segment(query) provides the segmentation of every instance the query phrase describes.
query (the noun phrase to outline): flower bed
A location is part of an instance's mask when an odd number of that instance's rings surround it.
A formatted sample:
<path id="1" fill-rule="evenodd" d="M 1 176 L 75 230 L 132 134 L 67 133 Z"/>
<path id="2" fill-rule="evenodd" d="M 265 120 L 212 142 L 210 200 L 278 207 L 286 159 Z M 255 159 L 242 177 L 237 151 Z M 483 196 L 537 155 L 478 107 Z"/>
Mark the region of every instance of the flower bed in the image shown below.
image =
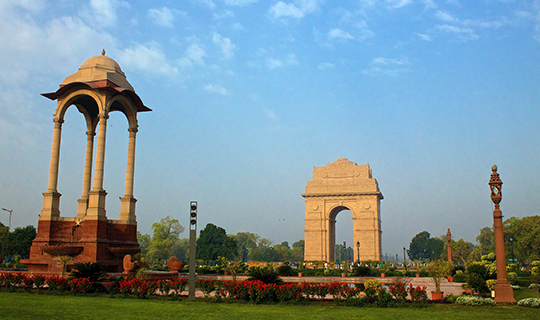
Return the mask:
<path id="1" fill-rule="evenodd" d="M 408 301 L 412 303 L 425 303 L 427 300 L 426 287 L 419 287 L 407 286 L 403 283 L 391 283 L 388 291 L 376 281 L 368 282 L 364 291 L 356 287 L 352 287 L 345 283 L 335 282 L 326 284 L 312 283 L 306 283 L 266 284 L 260 281 L 218 281 L 211 279 L 198 279 L 197 285 L 207 298 L 216 301 L 239 299 L 253 303 L 300 302 L 309 300 L 318 301 L 333 301 L 358 306 L 371 305 L 386 307 L 394 303 L 404 303 Z M 67 292 L 84 294 L 91 292 L 105 292 L 113 296 L 134 296 L 138 298 L 145 298 L 155 295 L 178 298 L 185 289 L 188 282 L 187 277 L 175 280 L 162 280 L 154 281 L 138 279 L 109 281 L 105 283 L 98 284 L 91 282 L 88 278 L 68 279 L 56 276 L 45 277 L 39 276 L 30 276 L 20 273 L 0 273 L 0 290 L 14 291 L 18 289 L 30 290 L 35 288 L 45 293 L 45 288 L 50 292 Z M 409 295 L 410 300 L 406 300 Z"/>

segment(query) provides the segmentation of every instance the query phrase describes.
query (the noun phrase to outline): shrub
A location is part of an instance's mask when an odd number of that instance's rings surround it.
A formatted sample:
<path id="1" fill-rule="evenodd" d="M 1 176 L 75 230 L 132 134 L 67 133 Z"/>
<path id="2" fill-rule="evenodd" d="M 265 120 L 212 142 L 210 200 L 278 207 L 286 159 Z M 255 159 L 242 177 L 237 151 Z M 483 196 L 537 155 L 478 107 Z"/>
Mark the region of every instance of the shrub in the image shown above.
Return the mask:
<path id="1" fill-rule="evenodd" d="M 518 301 L 517 304 L 519 306 L 536 308 L 540 308 L 540 299 L 538 298 L 526 298 Z"/>
<path id="2" fill-rule="evenodd" d="M 496 285 L 497 280 L 491 279 L 486 281 L 486 285 L 490 291 L 493 291 L 494 289 L 495 283 Z"/>
<path id="3" fill-rule="evenodd" d="M 355 276 L 364 277 L 371 276 L 371 268 L 366 266 L 355 266 L 354 268 L 353 266 L 353 270 L 352 274 Z"/>
<path id="4" fill-rule="evenodd" d="M 364 287 L 367 288 L 371 288 L 378 289 L 382 287 L 381 283 L 379 281 L 371 279 L 364 281 Z"/>
<path id="5" fill-rule="evenodd" d="M 278 267 L 277 271 L 280 276 L 291 276 L 295 275 L 295 273 L 292 267 L 288 265 L 283 265 L 279 267 Z"/>
<path id="6" fill-rule="evenodd" d="M 475 296 L 468 296 L 462 295 L 457 298 L 455 303 L 459 305 L 472 306 L 496 306 L 496 302 L 493 299 L 489 298 L 483 298 Z"/>
<path id="7" fill-rule="evenodd" d="M 273 270 L 272 268 L 266 267 L 263 268 L 257 267 L 249 269 L 248 274 L 251 277 L 247 280 L 255 281 L 253 280 L 258 280 L 266 284 L 280 284 L 284 281 L 279 277 L 278 273 Z"/>
<path id="8" fill-rule="evenodd" d="M 72 267 L 72 271 L 69 276 L 70 279 L 75 279 L 88 278 L 92 282 L 97 282 L 103 280 L 108 276 L 105 272 L 105 267 L 101 263 L 97 262 L 89 262 L 85 263 L 75 263 Z"/>

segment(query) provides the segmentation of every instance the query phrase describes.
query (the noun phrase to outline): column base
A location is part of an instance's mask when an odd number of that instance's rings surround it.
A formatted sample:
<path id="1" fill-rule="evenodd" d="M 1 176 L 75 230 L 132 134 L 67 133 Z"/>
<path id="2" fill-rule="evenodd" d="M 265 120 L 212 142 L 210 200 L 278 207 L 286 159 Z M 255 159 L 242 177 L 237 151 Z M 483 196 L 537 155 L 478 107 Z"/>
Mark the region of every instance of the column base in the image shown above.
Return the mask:
<path id="1" fill-rule="evenodd" d="M 135 205 L 137 201 L 134 197 L 130 195 L 127 195 L 122 198 L 121 199 L 121 210 L 119 218 L 119 221 L 125 221 L 129 223 L 136 224 Z"/>
<path id="2" fill-rule="evenodd" d="M 93 190 L 89 192 L 89 197 L 88 208 L 86 214 L 85 220 L 107 220 L 106 213 L 105 204 L 107 192 L 104 190 Z"/>
<path id="3" fill-rule="evenodd" d="M 494 300 L 499 304 L 505 304 L 516 303 L 516 301 L 513 294 L 513 290 L 508 282 L 509 281 L 500 281 L 498 280 L 494 287 L 495 295 Z"/>
<path id="4" fill-rule="evenodd" d="M 60 216 L 59 206 L 61 194 L 56 191 L 47 191 L 43 193 L 44 200 L 43 198 L 43 207 L 40 214 L 40 219 L 44 219 L 49 220 L 52 218 L 56 218 Z"/>

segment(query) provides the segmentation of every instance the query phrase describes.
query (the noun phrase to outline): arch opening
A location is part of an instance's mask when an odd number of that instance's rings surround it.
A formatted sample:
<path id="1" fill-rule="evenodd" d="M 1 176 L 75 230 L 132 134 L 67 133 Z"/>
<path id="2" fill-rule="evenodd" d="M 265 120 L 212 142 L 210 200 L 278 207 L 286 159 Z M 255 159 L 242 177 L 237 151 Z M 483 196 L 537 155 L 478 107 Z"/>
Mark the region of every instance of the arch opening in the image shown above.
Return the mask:
<path id="1" fill-rule="evenodd" d="M 334 248 L 334 261 L 337 263 L 341 263 L 344 261 L 352 262 L 354 258 L 354 254 L 353 250 L 354 246 L 353 214 L 349 208 L 341 206 L 332 211 L 330 217 L 331 224 L 330 229 L 331 235 L 330 240 L 334 242 L 330 244 L 330 248 Z"/>

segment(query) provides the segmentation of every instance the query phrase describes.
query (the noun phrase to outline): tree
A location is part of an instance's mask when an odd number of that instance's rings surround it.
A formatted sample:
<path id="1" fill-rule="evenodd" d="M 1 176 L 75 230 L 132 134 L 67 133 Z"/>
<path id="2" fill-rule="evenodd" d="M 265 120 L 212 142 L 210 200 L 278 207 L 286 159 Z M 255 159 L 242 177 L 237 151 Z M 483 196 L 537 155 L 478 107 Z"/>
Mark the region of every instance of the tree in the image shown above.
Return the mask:
<path id="1" fill-rule="evenodd" d="M 260 236 L 256 234 L 247 232 L 240 232 L 235 235 L 231 235 L 235 240 L 237 244 L 237 256 L 241 257 L 242 261 L 248 261 L 250 257 L 249 256 L 257 247 L 258 243 L 260 239 Z"/>
<path id="2" fill-rule="evenodd" d="M 464 239 L 459 239 L 457 242 L 452 240 L 451 244 L 452 252 L 452 259 L 457 258 L 461 260 L 463 264 L 466 264 L 467 260 L 469 260 L 469 257 L 474 247 L 475 246 L 471 243 L 463 240 Z"/>
<path id="3" fill-rule="evenodd" d="M 417 260 L 423 260 L 430 259 L 428 260 L 438 259 L 441 255 L 443 251 L 444 247 L 444 243 L 441 239 L 437 238 L 430 238 L 430 232 L 424 231 L 417 234 L 411 241 L 409 248 L 406 252 L 411 260 L 419 259 Z"/>
<path id="4" fill-rule="evenodd" d="M 141 250 L 141 254 L 147 255 L 151 242 L 151 236 L 147 234 L 143 234 L 139 231 L 137 231 L 137 239 Z"/>
<path id="5" fill-rule="evenodd" d="M 5 233 L 2 237 L 1 251 L 0 253 L 4 256 L 14 255 L 18 255 L 21 257 L 28 257 L 30 253 L 30 248 L 35 237 L 37 233 L 35 227 L 31 225 L 22 228 L 18 227 L 12 232 Z"/>
<path id="6" fill-rule="evenodd" d="M 529 261 L 540 260 L 540 216 L 528 216 L 520 219 L 515 217 L 511 217 L 504 222 L 504 227 L 506 256 L 507 258 L 511 257 L 511 251 L 513 246 L 515 258 L 520 261 Z M 510 238 L 513 238 L 513 244 L 510 243 Z"/>
<path id="7" fill-rule="evenodd" d="M 304 261 L 304 248 L 305 244 L 304 240 L 300 240 L 298 241 L 293 243 L 291 251 L 291 260 L 294 261 Z"/>
<path id="8" fill-rule="evenodd" d="M 197 244 L 197 255 L 198 259 L 216 261 L 221 256 L 233 261 L 238 254 L 238 249 L 236 240 L 232 237 L 227 235 L 225 229 L 215 226 L 214 224 L 208 223 L 205 228 L 200 231 L 200 235 Z"/>
<path id="9" fill-rule="evenodd" d="M 148 257 L 150 260 L 157 259 L 168 259 L 175 251 L 179 243 L 179 234 L 184 231 L 184 227 L 175 219 L 170 216 L 167 216 L 152 225 L 153 235 L 148 247 Z M 144 237 L 143 235 L 143 241 L 148 239 Z"/>

